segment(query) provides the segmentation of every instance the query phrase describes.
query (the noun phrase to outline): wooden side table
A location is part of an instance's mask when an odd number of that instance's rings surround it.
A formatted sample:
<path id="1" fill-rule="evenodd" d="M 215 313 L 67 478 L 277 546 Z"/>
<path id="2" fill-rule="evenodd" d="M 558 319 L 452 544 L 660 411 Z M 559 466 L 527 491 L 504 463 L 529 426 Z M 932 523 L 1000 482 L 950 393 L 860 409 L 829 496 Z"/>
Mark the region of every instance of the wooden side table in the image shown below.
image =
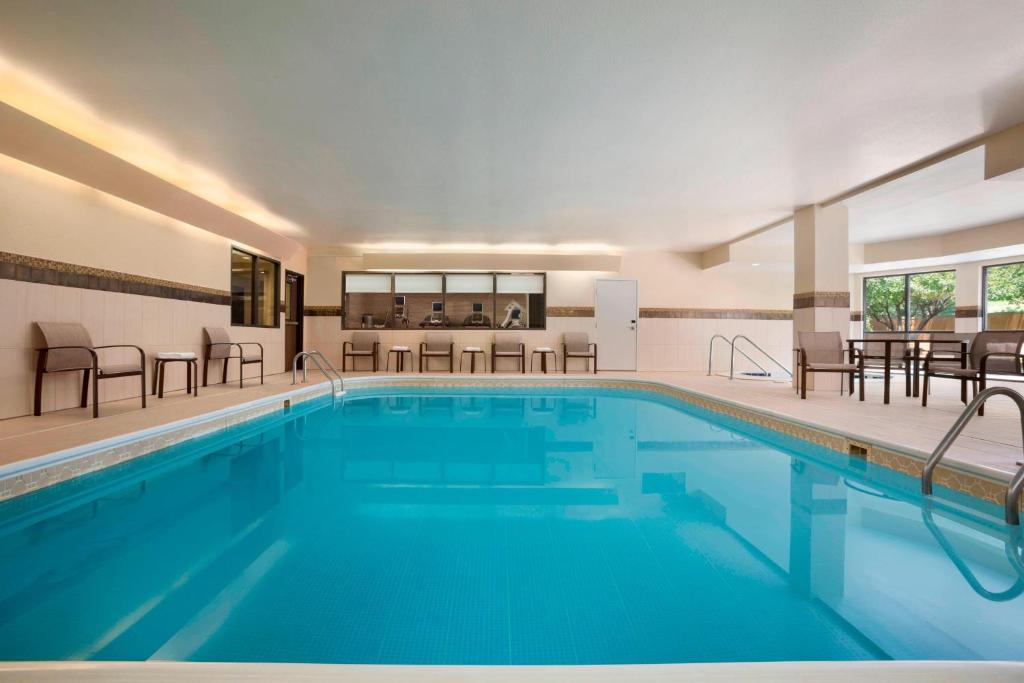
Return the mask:
<path id="1" fill-rule="evenodd" d="M 404 371 L 405 365 L 405 357 L 407 353 L 409 357 L 410 372 L 412 370 L 413 364 L 413 355 L 409 346 L 393 346 L 388 352 L 386 362 L 386 366 L 385 371 L 389 371 L 392 354 L 396 356 L 396 371 L 400 373 Z"/>
<path id="2" fill-rule="evenodd" d="M 463 367 L 465 354 L 470 354 L 470 372 L 471 374 L 475 373 L 475 361 L 477 354 L 482 357 L 484 371 L 486 368 L 486 353 L 479 347 L 472 346 L 463 348 L 463 349 L 460 355 L 460 372 L 463 372 Z"/>
<path id="3" fill-rule="evenodd" d="M 541 360 L 541 371 L 546 374 L 548 373 L 548 369 L 547 358 L 549 353 L 553 360 L 553 368 L 556 373 L 557 371 L 557 356 L 554 350 L 550 347 L 537 347 L 531 351 L 531 372 L 534 372 L 534 363 L 536 358 L 536 354 L 540 354 Z"/>
<path id="4" fill-rule="evenodd" d="M 192 394 L 195 398 L 198 394 L 198 360 L 196 354 L 159 353 L 155 356 L 153 382 L 153 393 L 162 399 L 164 391 L 165 367 L 167 363 L 180 362 L 186 362 L 186 392 Z"/>

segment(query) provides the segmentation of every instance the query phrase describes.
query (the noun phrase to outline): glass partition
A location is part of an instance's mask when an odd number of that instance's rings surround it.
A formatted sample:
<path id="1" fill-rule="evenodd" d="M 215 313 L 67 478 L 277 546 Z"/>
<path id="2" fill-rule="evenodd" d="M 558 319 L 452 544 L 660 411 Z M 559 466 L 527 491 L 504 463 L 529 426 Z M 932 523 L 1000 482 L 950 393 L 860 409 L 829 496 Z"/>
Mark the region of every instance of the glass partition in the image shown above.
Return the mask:
<path id="1" fill-rule="evenodd" d="M 392 314 L 392 275 L 375 273 L 345 273 L 343 277 L 342 328 L 353 329 L 378 329 L 389 325 Z"/>
<path id="2" fill-rule="evenodd" d="M 1024 330 L 1024 262 L 984 267 L 984 280 L 985 302 L 984 309 L 986 330 Z"/>
<path id="3" fill-rule="evenodd" d="M 445 274 L 445 311 L 449 316 L 452 327 L 477 328 L 493 328 L 495 313 L 495 276 L 491 273 L 466 273 L 462 274 Z"/>
<path id="4" fill-rule="evenodd" d="M 513 329 L 544 329 L 546 324 L 546 273 L 530 273 L 460 272 L 456 273 L 422 272 L 380 273 L 370 272 L 343 272 L 342 277 L 342 326 L 346 329 L 414 329 L 439 328 L 492 329 L 498 327 Z"/>
<path id="5" fill-rule="evenodd" d="M 546 325 L 546 302 L 545 298 L 546 278 L 545 274 L 496 274 L 495 316 L 497 326 L 506 329 L 544 329 Z"/>
<path id="6" fill-rule="evenodd" d="M 451 324 L 445 312 L 444 301 L 444 279 L 441 273 L 402 273 L 394 275 L 394 283 L 395 307 L 404 310 L 404 317 L 396 316 L 395 325 L 403 327 L 424 328 L 447 327 Z"/>

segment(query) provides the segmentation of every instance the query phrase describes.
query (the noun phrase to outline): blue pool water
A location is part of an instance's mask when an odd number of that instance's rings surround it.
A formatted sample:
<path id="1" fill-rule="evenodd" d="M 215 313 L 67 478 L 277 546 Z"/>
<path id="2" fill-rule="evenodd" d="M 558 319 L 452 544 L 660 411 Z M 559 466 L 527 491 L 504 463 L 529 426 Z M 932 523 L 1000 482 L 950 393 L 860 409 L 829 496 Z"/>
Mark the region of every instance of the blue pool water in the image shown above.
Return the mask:
<path id="1" fill-rule="evenodd" d="M 1024 659 L 1024 588 L 1018 539 L 997 521 L 999 510 L 940 490 L 947 503 L 923 510 L 914 480 L 846 456 L 685 406 L 656 394 L 584 389 L 519 391 L 351 392 L 343 404 L 318 401 L 0 505 L 0 659 L 192 660 L 367 663 L 564 664 L 852 659 Z"/>

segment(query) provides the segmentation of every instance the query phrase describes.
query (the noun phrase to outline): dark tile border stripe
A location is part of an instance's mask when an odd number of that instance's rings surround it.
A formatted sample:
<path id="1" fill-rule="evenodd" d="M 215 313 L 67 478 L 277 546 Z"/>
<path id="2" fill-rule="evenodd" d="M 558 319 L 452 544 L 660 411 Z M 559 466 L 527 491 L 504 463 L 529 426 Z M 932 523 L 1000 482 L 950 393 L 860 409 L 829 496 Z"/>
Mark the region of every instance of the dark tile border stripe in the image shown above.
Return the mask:
<path id="1" fill-rule="evenodd" d="M 595 317 L 595 307 L 548 307 L 546 310 L 546 317 Z"/>
<path id="2" fill-rule="evenodd" d="M 960 319 L 981 317 L 981 308 L 977 306 L 966 306 L 962 307 L 956 307 L 955 312 L 955 317 Z"/>
<path id="3" fill-rule="evenodd" d="M 341 306 L 305 306 L 303 312 L 304 316 L 311 317 L 341 317 Z"/>
<path id="4" fill-rule="evenodd" d="M 793 309 L 818 308 L 849 308 L 850 304 L 850 292 L 843 292 L 816 291 L 793 294 Z"/>
<path id="5" fill-rule="evenodd" d="M 230 305 L 230 292 L 136 275 L 4 252 L 0 252 L 0 278 L 25 282 L 123 293 L 222 305 Z"/>
<path id="6" fill-rule="evenodd" d="M 854 322 L 859 322 L 863 320 L 863 313 L 860 311 L 850 311 L 850 320 Z"/>

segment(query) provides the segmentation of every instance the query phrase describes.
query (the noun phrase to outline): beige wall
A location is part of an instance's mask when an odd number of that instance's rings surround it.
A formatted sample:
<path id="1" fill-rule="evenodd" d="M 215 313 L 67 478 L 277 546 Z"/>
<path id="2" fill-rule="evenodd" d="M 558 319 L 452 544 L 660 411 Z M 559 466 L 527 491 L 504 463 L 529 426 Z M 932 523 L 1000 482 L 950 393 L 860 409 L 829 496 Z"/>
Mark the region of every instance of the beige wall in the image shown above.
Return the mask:
<path id="1" fill-rule="evenodd" d="M 547 306 L 552 307 L 592 307 L 594 303 L 594 279 L 601 277 L 636 278 L 638 282 L 640 308 L 755 309 L 789 310 L 792 305 L 792 272 L 784 269 L 765 269 L 735 264 L 712 270 L 702 270 L 699 254 L 663 252 L 626 252 L 621 256 L 619 272 L 574 271 L 547 271 Z M 638 368 L 642 370 L 706 370 L 708 346 L 712 335 L 747 334 L 788 366 L 792 331 L 792 321 L 706 318 L 641 318 L 638 324 Z M 313 249 L 309 256 L 309 275 L 307 281 L 307 304 L 322 306 L 340 306 L 341 271 L 364 268 L 361 256 Z M 320 349 L 340 368 L 342 344 L 352 333 L 341 330 L 339 317 L 307 317 L 307 347 Z M 558 347 L 565 331 L 586 331 L 597 341 L 594 318 L 550 318 L 547 330 L 523 332 L 527 347 L 548 346 Z M 424 337 L 422 329 L 381 332 L 381 346 L 416 344 Z M 490 331 L 456 331 L 456 350 L 469 345 L 489 347 L 494 333 Z M 717 361 L 723 369 L 729 362 L 725 353 Z M 740 370 L 751 369 L 748 364 L 740 363 Z"/>
<path id="2" fill-rule="evenodd" d="M 140 207 L 6 157 L 0 156 L 0 251 L 224 291 L 229 289 L 230 240 Z M 81 322 L 87 327 L 95 345 L 126 343 L 142 346 L 149 356 L 163 350 L 202 352 L 203 326 L 225 326 L 238 341 L 255 341 L 264 344 L 267 374 L 285 369 L 283 328 L 230 327 L 229 306 L 171 299 L 0 279 L 0 310 L 4 311 L 0 332 L 0 418 L 28 414 L 31 409 L 35 347 L 39 345 L 32 323 L 43 321 Z M 49 376 L 44 380 L 43 407 L 44 411 L 76 406 L 80 372 Z M 139 395 L 137 378 L 101 381 L 101 402 Z M 306 273 L 305 248 L 291 242 L 286 253 L 266 254 L 282 262 L 282 268 Z M 168 389 L 184 387 L 182 365 L 172 365 L 167 377 Z M 129 361 L 131 351 L 103 351 L 102 361 L 113 363 Z M 247 377 L 258 373 L 258 368 L 247 366 Z M 237 366 L 233 364 L 229 376 L 237 379 Z"/>

